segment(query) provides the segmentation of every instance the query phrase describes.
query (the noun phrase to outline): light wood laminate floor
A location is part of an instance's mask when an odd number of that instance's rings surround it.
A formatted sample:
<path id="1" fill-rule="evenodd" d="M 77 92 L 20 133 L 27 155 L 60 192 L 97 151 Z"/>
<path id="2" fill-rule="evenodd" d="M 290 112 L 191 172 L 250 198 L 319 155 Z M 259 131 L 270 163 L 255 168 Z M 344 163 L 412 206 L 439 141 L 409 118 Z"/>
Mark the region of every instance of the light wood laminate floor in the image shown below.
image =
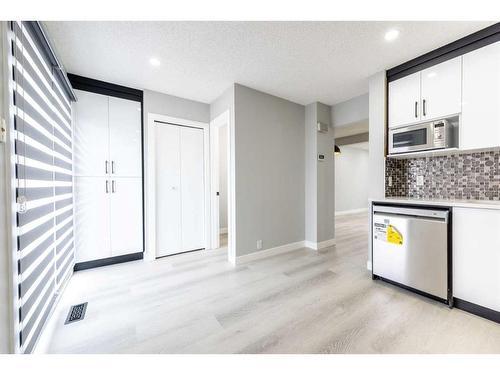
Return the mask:
<path id="1" fill-rule="evenodd" d="M 141 261 L 78 272 L 73 276 L 44 336 L 47 351 L 53 353 L 488 353 L 500 353 L 500 325 L 414 294 L 379 281 L 372 281 L 366 266 L 367 242 L 367 214 L 338 216 L 336 230 L 337 245 L 320 252 L 303 249 L 234 267 L 226 262 L 227 249 L 198 252 L 170 257 L 147 263 Z M 64 325 L 69 305 L 89 301 L 85 321 Z"/>

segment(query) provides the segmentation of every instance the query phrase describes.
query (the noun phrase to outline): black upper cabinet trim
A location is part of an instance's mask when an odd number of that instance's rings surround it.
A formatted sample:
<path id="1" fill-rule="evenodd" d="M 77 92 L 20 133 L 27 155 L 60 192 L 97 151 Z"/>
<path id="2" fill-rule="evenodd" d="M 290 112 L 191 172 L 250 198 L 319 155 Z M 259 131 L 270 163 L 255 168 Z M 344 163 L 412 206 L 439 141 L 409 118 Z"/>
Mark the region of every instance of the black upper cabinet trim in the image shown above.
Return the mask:
<path id="1" fill-rule="evenodd" d="M 143 102 L 143 91 L 136 89 L 127 87 L 81 76 L 69 73 L 68 74 L 69 80 L 74 89 L 77 89 L 92 92 L 104 95 L 112 96 L 134 101 Z"/>
<path id="2" fill-rule="evenodd" d="M 488 27 L 446 45 L 402 64 L 387 70 L 387 80 L 390 82 L 404 77 L 445 61 L 459 56 L 490 44 L 500 41 L 500 22 Z"/>

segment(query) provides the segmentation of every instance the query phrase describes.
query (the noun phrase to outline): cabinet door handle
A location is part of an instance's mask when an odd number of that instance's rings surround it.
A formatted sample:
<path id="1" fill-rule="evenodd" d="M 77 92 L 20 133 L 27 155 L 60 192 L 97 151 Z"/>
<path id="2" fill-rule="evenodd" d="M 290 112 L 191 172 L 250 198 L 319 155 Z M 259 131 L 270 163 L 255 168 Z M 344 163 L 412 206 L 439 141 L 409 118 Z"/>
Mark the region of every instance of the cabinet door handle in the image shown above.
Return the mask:
<path id="1" fill-rule="evenodd" d="M 107 159 L 105 162 L 105 174 L 108 174 L 108 165 L 109 163 Z"/>
<path id="2" fill-rule="evenodd" d="M 113 161 L 111 161 L 111 173 L 114 174 L 115 172 L 115 162 Z"/>
<path id="3" fill-rule="evenodd" d="M 415 101 L 415 118 L 418 118 L 418 101 Z"/>
<path id="4" fill-rule="evenodd" d="M 107 179 L 105 185 L 106 186 L 105 191 L 106 189 L 106 194 L 110 193 L 109 192 L 109 182 Z"/>
<path id="5" fill-rule="evenodd" d="M 112 180 L 112 193 L 115 193 L 116 191 L 116 187 L 115 180 Z"/>
<path id="6" fill-rule="evenodd" d="M 426 116 L 426 101 L 427 100 L 423 99 L 423 116 Z"/>

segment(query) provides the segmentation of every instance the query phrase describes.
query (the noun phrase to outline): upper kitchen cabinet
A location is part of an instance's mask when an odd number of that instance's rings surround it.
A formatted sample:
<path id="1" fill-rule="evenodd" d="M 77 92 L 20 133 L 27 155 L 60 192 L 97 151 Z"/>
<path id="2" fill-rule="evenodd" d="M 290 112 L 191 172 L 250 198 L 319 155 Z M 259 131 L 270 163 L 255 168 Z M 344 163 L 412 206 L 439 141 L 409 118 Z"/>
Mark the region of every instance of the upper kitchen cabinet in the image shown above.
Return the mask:
<path id="1" fill-rule="evenodd" d="M 457 57 L 426 69 L 421 72 L 421 106 L 422 104 L 421 117 L 422 120 L 428 120 L 441 119 L 449 116 L 461 113 L 462 89 L 462 78 L 461 74 L 462 68 L 462 57 Z"/>
<path id="2" fill-rule="evenodd" d="M 457 57 L 421 71 L 396 80 L 389 83 L 389 128 L 442 118 L 461 113 L 462 86 L 461 67 L 461 57 Z"/>
<path id="3" fill-rule="evenodd" d="M 142 169 L 141 146 L 142 142 L 141 133 L 141 103 L 134 101 L 113 97 L 109 97 L 109 139 L 110 167 L 111 174 L 122 177 L 138 177 L 142 176 Z"/>
<path id="4" fill-rule="evenodd" d="M 420 76 L 421 72 L 418 72 L 407 76 L 389 83 L 389 112 L 388 116 L 390 128 L 417 122 L 420 120 Z"/>
<path id="5" fill-rule="evenodd" d="M 109 151 L 108 104 L 108 97 L 106 96 L 79 90 L 74 90 L 78 100 L 73 104 L 74 130 L 74 172 L 76 176 L 104 176 L 108 173 L 109 167 Z"/>
<path id="6" fill-rule="evenodd" d="M 460 142 L 460 149 L 474 149 L 500 146 L 500 42 L 497 42 L 468 53 L 463 56 L 463 97 Z"/>

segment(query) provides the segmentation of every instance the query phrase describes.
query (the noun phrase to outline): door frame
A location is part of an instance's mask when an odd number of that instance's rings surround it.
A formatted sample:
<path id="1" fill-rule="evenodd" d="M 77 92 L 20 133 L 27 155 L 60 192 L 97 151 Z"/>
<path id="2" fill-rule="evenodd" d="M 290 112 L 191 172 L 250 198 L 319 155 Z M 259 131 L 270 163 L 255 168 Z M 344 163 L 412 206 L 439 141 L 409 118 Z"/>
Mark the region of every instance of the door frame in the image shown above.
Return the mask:
<path id="1" fill-rule="evenodd" d="M 147 113 L 147 121 L 146 136 L 144 137 L 145 163 L 145 221 L 146 243 L 144 255 L 144 259 L 150 261 L 155 260 L 157 255 L 156 242 L 156 173 L 155 126 L 156 121 L 172 125 L 192 127 L 202 129 L 204 138 L 204 222 L 205 240 L 205 249 L 210 249 L 210 232 L 211 228 L 210 211 L 210 159 L 209 124 L 207 123 L 153 113 Z"/>
<path id="2" fill-rule="evenodd" d="M 234 125 L 231 119 L 231 111 L 227 110 L 214 118 L 210 123 L 210 142 L 211 150 L 210 154 L 211 158 L 210 170 L 211 188 L 211 204 L 213 208 L 211 215 L 211 231 L 212 249 L 217 247 L 219 240 L 218 236 L 219 232 L 218 201 L 216 194 L 218 190 L 218 158 L 218 127 L 227 126 L 227 222 L 228 244 L 228 261 L 234 265 L 235 263 L 235 200 L 235 177 L 234 133 Z"/>

